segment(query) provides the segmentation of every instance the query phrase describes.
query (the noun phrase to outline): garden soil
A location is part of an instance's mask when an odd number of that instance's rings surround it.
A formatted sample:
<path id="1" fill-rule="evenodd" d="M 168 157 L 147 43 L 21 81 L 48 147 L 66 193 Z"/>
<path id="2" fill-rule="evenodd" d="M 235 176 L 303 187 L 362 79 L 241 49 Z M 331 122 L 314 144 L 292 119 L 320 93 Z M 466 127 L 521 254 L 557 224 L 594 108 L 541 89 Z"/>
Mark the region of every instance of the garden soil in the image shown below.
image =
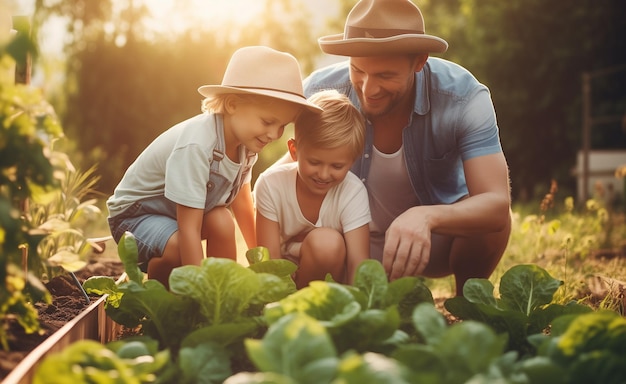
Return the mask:
<path id="1" fill-rule="evenodd" d="M 35 304 L 39 317 L 42 334 L 26 334 L 20 325 L 10 320 L 8 332 L 10 340 L 10 351 L 0 350 L 0 380 L 4 379 L 26 356 L 47 338 L 87 308 L 89 304 L 84 296 L 83 292 L 75 282 L 69 273 L 64 273 L 51 279 L 45 286 L 51 294 L 53 300 L 51 304 L 39 303 Z M 123 265 L 119 259 L 93 259 L 86 267 L 74 273 L 81 285 L 88 278 L 92 276 L 109 276 L 116 279 L 122 275 L 124 271 Z M 90 296 L 90 302 L 98 300 L 98 296 Z"/>

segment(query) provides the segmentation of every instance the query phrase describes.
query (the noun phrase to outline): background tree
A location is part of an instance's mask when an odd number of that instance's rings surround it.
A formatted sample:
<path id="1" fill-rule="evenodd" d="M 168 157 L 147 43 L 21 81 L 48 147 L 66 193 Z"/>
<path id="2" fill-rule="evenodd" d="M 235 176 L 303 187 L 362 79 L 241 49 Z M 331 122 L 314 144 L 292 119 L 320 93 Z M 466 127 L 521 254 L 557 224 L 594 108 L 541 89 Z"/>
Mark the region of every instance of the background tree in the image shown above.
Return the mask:
<path id="1" fill-rule="evenodd" d="M 626 41 L 621 36 L 626 35 L 626 24 L 622 21 L 626 11 L 626 2 L 616 0 L 563 2 L 556 0 L 447 0 L 427 3 L 424 12 L 432 28 L 438 29 L 450 44 L 446 57 L 467 67 L 483 82 L 490 87 L 497 113 L 503 146 L 511 169 L 513 192 L 515 197 L 543 195 L 554 177 L 562 188 L 573 192 L 575 181 L 571 174 L 577 152 L 581 146 L 581 73 L 626 64 Z M 594 86 L 594 115 L 614 115 L 621 116 L 626 114 L 626 70 L 609 78 L 598 79 Z M 626 148 L 626 130 L 617 119 L 594 128 L 593 148 Z"/>
<path id="2" fill-rule="evenodd" d="M 190 24 L 186 31 L 175 36 L 154 35 L 144 27 L 148 12 L 138 0 L 48 0 L 36 0 L 39 21 L 53 14 L 63 14 L 68 20 L 68 67 L 65 91 L 68 102 L 63 121 L 67 135 L 75 139 L 88 164 L 99 161 L 102 175 L 100 189 L 106 194 L 110 194 L 126 168 L 150 141 L 169 126 L 199 112 L 201 97 L 195 90 L 200 84 L 219 83 L 231 53 L 242 45 L 264 44 L 293 53 L 300 60 L 304 76 L 314 69 L 318 59 L 324 57 L 316 41 L 322 34 L 342 32 L 346 16 L 357 0 L 338 0 L 338 12 L 326 21 L 326 29 L 316 32 L 308 11 L 294 0 L 264 0 L 262 12 L 244 26 L 233 21 L 210 26 Z M 449 50 L 440 56 L 465 66 L 490 88 L 498 117 L 502 143 L 510 165 L 514 199 L 543 195 L 551 179 L 556 179 L 564 193 L 573 193 L 575 181 L 571 173 L 577 151 L 581 146 L 581 73 L 626 64 L 626 24 L 621 20 L 626 13 L 626 2 L 619 0 L 578 0 L 574 3 L 557 0 L 416 0 L 425 17 L 427 32 L 445 38 L 450 44 Z M 623 116 L 626 109 L 626 71 L 593 80 L 593 115 Z M 626 148 L 626 136 L 619 120 L 594 126 L 592 148 Z M 285 150 L 281 143 L 263 152 L 255 171 L 259 172 Z M 180 0 L 176 8 L 186 13 L 193 0 Z"/>

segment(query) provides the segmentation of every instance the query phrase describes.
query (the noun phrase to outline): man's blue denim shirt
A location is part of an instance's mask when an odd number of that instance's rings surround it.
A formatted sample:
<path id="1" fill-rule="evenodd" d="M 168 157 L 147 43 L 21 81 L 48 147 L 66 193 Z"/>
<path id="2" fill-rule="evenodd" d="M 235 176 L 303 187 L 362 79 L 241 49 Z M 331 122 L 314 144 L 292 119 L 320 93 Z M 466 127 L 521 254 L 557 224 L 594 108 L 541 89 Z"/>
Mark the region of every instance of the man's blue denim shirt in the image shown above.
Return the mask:
<path id="1" fill-rule="evenodd" d="M 407 126 L 403 131 L 403 141 L 404 155 L 413 188 L 421 204 L 428 205 L 453 203 L 468 194 L 462 162 L 475 157 L 502 152 L 495 112 L 488 88 L 477 81 L 471 73 L 457 64 L 442 59 L 430 57 L 422 71 L 416 73 L 416 90 L 414 110 Z M 349 78 L 349 61 L 344 61 L 315 71 L 304 80 L 304 92 L 307 97 L 318 91 L 329 89 L 335 89 L 348 96 L 354 105 L 360 108 L 360 103 Z M 363 154 L 354 164 L 351 170 L 365 182 L 369 172 L 373 143 L 373 127 L 369 121 L 366 127 L 366 141 Z"/>

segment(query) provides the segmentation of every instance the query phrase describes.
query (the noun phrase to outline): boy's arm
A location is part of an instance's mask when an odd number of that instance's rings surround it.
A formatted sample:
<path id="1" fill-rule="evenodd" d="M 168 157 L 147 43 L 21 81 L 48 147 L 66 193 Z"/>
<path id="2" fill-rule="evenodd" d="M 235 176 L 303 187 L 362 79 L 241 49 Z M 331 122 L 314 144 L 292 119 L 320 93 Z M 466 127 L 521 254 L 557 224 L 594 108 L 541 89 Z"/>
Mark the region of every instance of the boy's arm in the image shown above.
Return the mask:
<path id="1" fill-rule="evenodd" d="M 257 212 L 256 217 L 257 239 L 257 245 L 266 247 L 268 250 L 272 259 L 278 259 L 282 258 L 280 251 L 280 230 L 278 222 L 273 221 L 266 218 L 261 214 Z"/>
<path id="2" fill-rule="evenodd" d="M 347 262 L 346 271 L 347 284 L 353 284 L 356 270 L 361 262 L 369 258 L 370 246 L 370 238 L 369 224 L 365 224 L 344 234 L 346 246 L 346 258 Z"/>
<path id="3" fill-rule="evenodd" d="M 178 204 L 177 209 L 178 239 L 181 265 L 199 265 L 204 257 L 201 241 L 201 230 L 203 217 L 204 213 L 202 209 L 193 208 Z"/>
<path id="4" fill-rule="evenodd" d="M 254 213 L 254 208 L 251 191 L 250 183 L 245 183 L 241 188 L 238 194 L 231 204 L 231 207 L 239 228 L 247 245 L 248 249 L 256 247 L 256 233 Z"/>

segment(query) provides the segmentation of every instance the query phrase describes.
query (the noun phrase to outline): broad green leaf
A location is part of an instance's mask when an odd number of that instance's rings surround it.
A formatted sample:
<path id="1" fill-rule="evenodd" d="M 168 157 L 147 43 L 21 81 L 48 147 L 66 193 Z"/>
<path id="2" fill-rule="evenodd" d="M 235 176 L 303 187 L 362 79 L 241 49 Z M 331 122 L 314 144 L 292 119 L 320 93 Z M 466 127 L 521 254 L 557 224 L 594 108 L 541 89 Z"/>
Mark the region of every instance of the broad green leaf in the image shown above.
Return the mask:
<path id="1" fill-rule="evenodd" d="M 138 266 L 138 250 L 135 237 L 131 232 L 126 232 L 121 238 L 118 244 L 118 254 L 123 263 L 126 272 L 130 280 L 135 282 L 141 284 L 143 280 L 143 273 Z"/>
<path id="2" fill-rule="evenodd" d="M 106 304 L 117 308 L 123 295 L 119 290 L 114 279 L 107 276 L 92 276 L 83 282 L 83 288 L 88 294 L 107 295 Z"/>
<path id="3" fill-rule="evenodd" d="M 327 383 L 336 375 L 337 354 L 331 339 L 323 325 L 318 321 L 302 313 L 294 313 L 281 317 L 278 321 L 271 325 L 262 340 L 250 339 L 245 339 L 245 347 L 251 360 L 260 371 L 279 373 L 292 378 L 296 382 L 306 384 Z M 320 360 L 324 369 L 320 369 Z M 315 366 L 316 370 L 308 369 Z"/>
<path id="4" fill-rule="evenodd" d="M 87 261 L 81 260 L 80 255 L 68 249 L 63 249 L 48 258 L 48 262 L 51 266 L 55 266 L 60 267 L 67 271 L 74 272 L 79 270 L 83 268 L 87 265 Z"/>
<path id="5" fill-rule="evenodd" d="M 255 301 L 263 302 L 263 304 L 279 300 L 298 290 L 291 276 L 297 269 L 297 265 L 290 261 L 282 259 L 273 259 L 271 260 L 258 262 L 247 267 L 258 274 L 261 286 Z M 275 280 L 268 276 L 263 275 L 270 274 L 280 279 L 278 285 Z"/>
<path id="6" fill-rule="evenodd" d="M 239 318 L 249 304 L 251 300 L 258 292 L 260 288 L 260 282 L 255 272 L 229 259 L 209 257 L 203 260 L 201 266 L 183 266 L 174 269 L 170 275 L 169 281 L 170 289 L 173 293 L 191 298 L 196 301 L 203 316 L 205 316 L 209 324 L 217 324 L 233 322 Z"/>
<path id="7" fill-rule="evenodd" d="M 552 322 L 556 318 L 564 315 L 588 313 L 594 310 L 591 307 L 573 302 L 566 305 L 554 304 L 550 304 L 545 307 L 538 308 L 531 313 L 529 317 L 528 334 L 542 333 Z"/>
<path id="8" fill-rule="evenodd" d="M 292 262 L 288 260 L 282 259 L 271 259 L 273 260 L 261 261 L 250 265 L 248 268 L 258 273 L 269 273 L 280 277 L 287 276 L 291 276 L 297 269 L 297 265 Z"/>
<path id="9" fill-rule="evenodd" d="M 229 377 L 223 384 L 299 384 L 287 376 L 272 372 L 241 372 Z"/>
<path id="10" fill-rule="evenodd" d="M 534 356 L 524 360 L 519 364 L 519 368 L 527 377 L 529 383 L 546 384 L 563 384 L 567 383 L 567 373 L 565 369 L 549 358 L 542 356 Z"/>
<path id="11" fill-rule="evenodd" d="M 439 356 L 433 346 L 414 343 L 401 345 L 392 353 L 391 357 L 403 364 L 411 370 L 411 374 L 412 382 L 423 384 L 435 384 L 444 383 L 446 375 L 448 371 L 447 363 Z"/>
<path id="12" fill-rule="evenodd" d="M 249 265 L 253 265 L 262 262 L 270 260 L 270 256 L 269 251 L 266 247 L 259 246 L 259 247 L 252 248 L 246 251 L 245 255 Z"/>
<path id="13" fill-rule="evenodd" d="M 325 326 L 329 328 L 334 328 L 339 327 L 353 319 L 357 316 L 361 310 L 361 306 L 354 298 L 348 289 L 342 285 L 337 283 L 321 281 L 312 281 L 310 285 L 292 294 L 276 303 L 268 304 L 264 311 L 264 316 L 268 322 L 270 324 L 287 314 L 296 312 L 300 313 L 304 313 L 318 320 Z"/>
<path id="14" fill-rule="evenodd" d="M 472 303 L 462 296 L 458 296 L 445 301 L 444 306 L 450 313 L 464 320 L 473 320 L 489 326 L 497 333 L 507 333 L 509 336 L 509 348 L 517 350 L 524 350 L 528 347 L 527 336 L 528 317 L 524 314 L 520 312 L 509 310 L 503 310 L 489 305 Z"/>
<path id="15" fill-rule="evenodd" d="M 364 292 L 368 299 L 367 306 L 363 309 L 373 309 L 371 308 L 381 309 L 386 307 L 386 299 L 388 284 L 388 279 L 384 269 L 381 263 L 375 260 L 364 260 L 358 267 L 356 271 L 353 285 L 363 292 Z"/>
<path id="16" fill-rule="evenodd" d="M 409 379 L 410 371 L 403 365 L 398 363 L 398 361 L 377 353 L 368 352 L 362 355 L 352 353 L 343 357 L 339 366 L 339 371 L 337 379 L 332 383 L 374 383 L 397 384 L 407 384 L 413 382 Z"/>
<path id="17" fill-rule="evenodd" d="M 449 382 L 456 382 L 461 383 L 466 381 L 473 376 L 477 374 L 486 372 L 490 364 L 496 359 L 504 353 L 507 342 L 507 334 L 498 335 L 489 327 L 481 323 L 473 321 L 464 321 L 462 322 L 453 324 L 448 331 L 443 334 L 436 348 L 441 357 L 448 365 L 450 371 L 448 377 Z"/>
<path id="18" fill-rule="evenodd" d="M 178 363 L 181 369 L 181 375 L 177 378 L 176 382 L 182 384 L 219 384 L 223 383 L 225 379 L 232 375 L 229 357 L 224 348 L 215 343 L 203 343 L 192 347 L 185 347 L 180 350 L 178 359 Z"/>
<path id="19" fill-rule="evenodd" d="M 113 352 L 100 343 L 92 340 L 81 340 L 68 346 L 61 351 L 46 358 L 37 369 L 33 380 L 34 384 L 66 384 L 81 382 L 105 383 L 118 382 L 133 384 L 139 384 L 140 380 L 134 377 L 133 371 Z"/>
<path id="20" fill-rule="evenodd" d="M 441 338 L 448 328 L 447 323 L 443 315 L 430 303 L 422 303 L 415 307 L 412 317 L 413 324 L 417 332 L 426 343 L 427 344 L 436 344 Z"/>
<path id="21" fill-rule="evenodd" d="M 548 304 L 553 300 L 553 296 L 556 291 L 564 282 L 553 278 L 542 268 L 533 264 L 515 265 L 503 274 L 500 284 L 500 293 L 501 297 L 500 304 L 502 308 L 522 312 L 527 316 L 538 307 Z"/>
<path id="22" fill-rule="evenodd" d="M 297 291 L 294 281 L 289 277 L 280 277 L 273 274 L 265 273 L 257 273 L 257 277 L 259 281 L 259 288 L 255 297 L 253 298 L 252 302 L 262 304 L 262 305 L 280 300 Z"/>
<path id="23" fill-rule="evenodd" d="M 498 306 L 497 302 L 494 296 L 494 287 L 492 283 L 487 279 L 473 278 L 469 278 L 466 282 L 463 287 L 463 296 L 469 301 L 473 303 L 480 303 L 496 307 Z"/>
<path id="24" fill-rule="evenodd" d="M 225 347 L 242 340 L 255 334 L 259 329 L 259 324 L 250 318 L 245 321 L 236 323 L 231 323 L 206 326 L 193 331 L 189 332 L 182 342 L 181 347 L 194 347 L 200 344 L 205 343 L 213 342 Z"/>
<path id="25" fill-rule="evenodd" d="M 122 283 L 118 286 L 123 295 L 118 308 L 107 307 L 106 312 L 115 322 L 130 327 L 134 327 L 142 323 L 143 333 L 162 341 L 166 346 L 177 346 L 189 330 L 191 325 L 196 321 L 197 305 L 189 298 L 174 294 L 168 291 L 162 284 L 155 280 L 146 280 L 144 284 L 138 284 L 132 281 Z"/>
<path id="26" fill-rule="evenodd" d="M 378 347 L 384 344 L 387 339 L 391 338 L 398 329 L 400 324 L 400 317 L 396 307 L 392 306 L 385 309 L 370 309 L 359 312 L 357 316 L 349 322 L 345 323 L 342 327 L 334 328 L 328 330 L 334 341 L 339 353 L 352 349 L 361 352 L 369 350 L 374 350 Z"/>
<path id="27" fill-rule="evenodd" d="M 614 312 L 605 310 L 580 315 L 572 321 L 566 331 L 558 338 L 558 347 L 564 356 L 574 356 L 597 350 L 609 350 L 620 354 L 626 357 L 626 318 L 625 318 Z"/>
<path id="28" fill-rule="evenodd" d="M 403 277 L 389 283 L 386 300 L 386 305 L 397 305 L 403 323 L 410 323 L 413 311 L 416 306 L 421 303 L 429 303 L 434 304 L 434 300 L 431 291 L 424 283 L 422 279 L 415 277 Z"/>

